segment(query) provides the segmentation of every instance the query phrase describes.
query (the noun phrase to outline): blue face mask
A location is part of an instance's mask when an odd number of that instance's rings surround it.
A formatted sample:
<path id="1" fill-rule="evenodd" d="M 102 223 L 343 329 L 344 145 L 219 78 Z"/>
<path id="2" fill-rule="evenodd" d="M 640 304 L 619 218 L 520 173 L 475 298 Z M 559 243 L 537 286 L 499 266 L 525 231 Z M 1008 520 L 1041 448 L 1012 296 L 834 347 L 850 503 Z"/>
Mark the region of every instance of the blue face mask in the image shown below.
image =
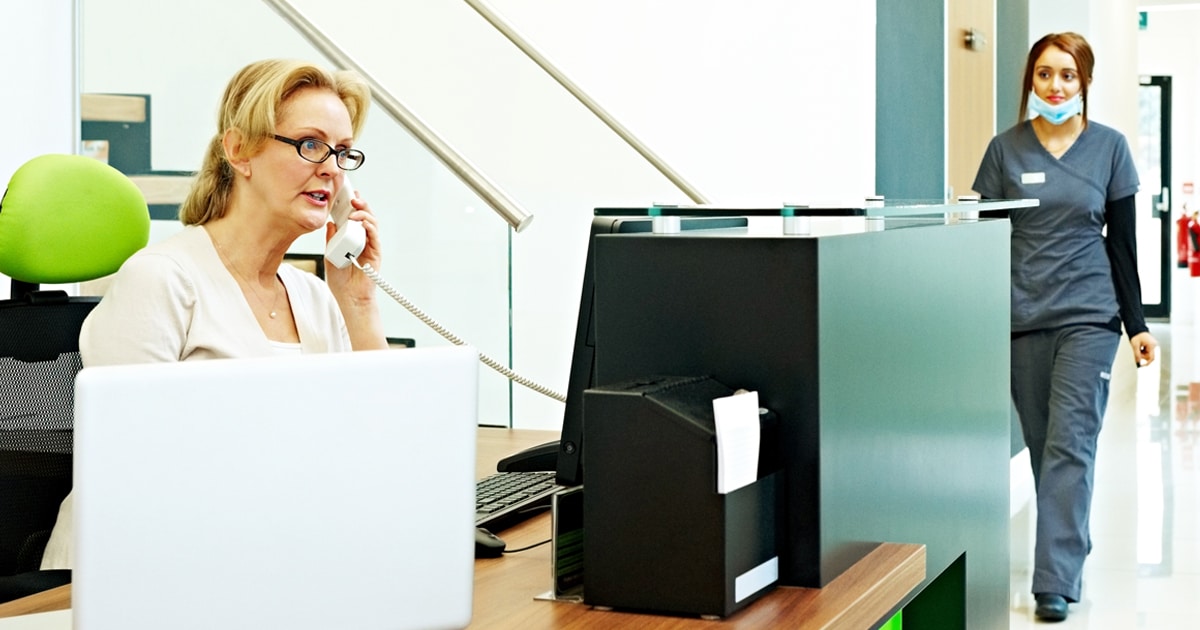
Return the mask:
<path id="1" fill-rule="evenodd" d="M 1048 122 L 1054 125 L 1060 125 L 1068 119 L 1082 112 L 1082 93 L 1078 93 L 1073 97 L 1058 105 L 1052 105 L 1043 100 L 1031 91 L 1028 107 L 1029 112 L 1043 118 Z"/>

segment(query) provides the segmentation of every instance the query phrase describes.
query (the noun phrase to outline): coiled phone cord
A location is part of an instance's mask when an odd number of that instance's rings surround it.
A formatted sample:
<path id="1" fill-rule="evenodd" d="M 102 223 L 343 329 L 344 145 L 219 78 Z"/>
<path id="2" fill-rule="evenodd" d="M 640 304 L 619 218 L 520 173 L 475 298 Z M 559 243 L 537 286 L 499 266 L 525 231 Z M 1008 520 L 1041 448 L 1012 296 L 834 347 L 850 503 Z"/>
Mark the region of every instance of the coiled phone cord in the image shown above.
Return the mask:
<path id="1" fill-rule="evenodd" d="M 447 330 L 408 300 L 385 280 L 368 264 L 360 264 L 355 257 L 349 257 L 352 263 L 366 274 L 381 289 L 421 321 L 453 344 L 458 345 L 468 345 L 464 341 Z M 480 351 L 479 356 L 481 362 L 513 381 L 534 391 L 561 402 L 566 402 L 565 396 L 535 382 L 519 375 Z"/>

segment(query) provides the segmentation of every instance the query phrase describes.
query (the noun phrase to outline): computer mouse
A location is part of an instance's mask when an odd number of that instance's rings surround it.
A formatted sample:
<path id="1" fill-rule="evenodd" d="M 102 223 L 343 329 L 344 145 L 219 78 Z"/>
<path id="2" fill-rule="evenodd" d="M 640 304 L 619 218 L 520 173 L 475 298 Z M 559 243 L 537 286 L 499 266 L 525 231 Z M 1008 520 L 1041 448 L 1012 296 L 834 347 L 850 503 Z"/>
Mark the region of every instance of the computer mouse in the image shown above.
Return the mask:
<path id="1" fill-rule="evenodd" d="M 475 558 L 493 558 L 501 556 L 506 546 L 504 541 L 486 529 L 481 527 L 477 527 L 475 539 Z"/>

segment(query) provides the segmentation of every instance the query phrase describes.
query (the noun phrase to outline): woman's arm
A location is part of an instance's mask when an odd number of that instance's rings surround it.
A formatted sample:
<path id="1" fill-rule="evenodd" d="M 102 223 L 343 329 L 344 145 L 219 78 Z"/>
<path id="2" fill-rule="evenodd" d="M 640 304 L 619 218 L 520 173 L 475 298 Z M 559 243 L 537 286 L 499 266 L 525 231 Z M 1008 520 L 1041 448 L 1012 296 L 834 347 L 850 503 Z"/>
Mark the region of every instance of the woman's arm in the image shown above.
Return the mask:
<path id="1" fill-rule="evenodd" d="M 1106 221 L 1107 225 L 1106 248 L 1112 271 L 1113 281 L 1121 319 L 1132 344 L 1136 362 L 1140 365 L 1146 365 L 1153 361 L 1157 342 L 1148 331 L 1143 312 L 1136 252 L 1136 204 L 1134 195 L 1106 202 Z"/>
<path id="2" fill-rule="evenodd" d="M 1142 301 L 1137 263 L 1136 244 L 1136 206 L 1135 199 L 1132 195 L 1118 200 L 1110 201 L 1106 204 L 1106 219 L 1107 227 L 1106 248 L 1112 271 L 1113 280 L 1121 319 L 1124 324 L 1127 334 L 1131 337 L 1148 330 L 1142 311 Z"/>

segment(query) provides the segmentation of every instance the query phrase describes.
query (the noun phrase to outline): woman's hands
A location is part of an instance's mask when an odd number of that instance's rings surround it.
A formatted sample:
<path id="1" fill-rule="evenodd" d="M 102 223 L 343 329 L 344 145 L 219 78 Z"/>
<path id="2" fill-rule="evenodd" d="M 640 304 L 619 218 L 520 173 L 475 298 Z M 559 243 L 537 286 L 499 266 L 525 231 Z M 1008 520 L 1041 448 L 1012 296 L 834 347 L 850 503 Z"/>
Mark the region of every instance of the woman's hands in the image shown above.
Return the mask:
<path id="1" fill-rule="evenodd" d="M 1132 337 L 1130 340 L 1136 364 L 1141 367 L 1151 364 L 1155 359 L 1158 342 L 1149 332 L 1142 332 Z"/>
<path id="2" fill-rule="evenodd" d="M 358 301 L 374 301 L 375 284 L 352 264 L 339 269 L 330 264 L 326 264 L 326 280 L 337 299 L 349 298 Z M 355 196 L 350 199 L 352 208 L 347 220 L 359 221 L 363 227 L 366 235 L 365 247 L 357 258 L 359 265 L 368 265 L 380 272 L 382 261 L 377 220 L 366 201 Z M 330 221 L 326 226 L 326 244 L 336 232 L 336 226 Z"/>
<path id="3" fill-rule="evenodd" d="M 352 263 L 340 269 L 326 262 L 326 281 L 339 305 L 345 320 L 353 349 L 358 350 L 387 348 L 387 343 L 382 328 L 381 318 L 376 300 L 376 284 Z M 364 266 L 369 265 L 377 272 L 381 269 L 382 260 L 377 219 L 366 202 L 355 195 L 351 200 L 352 209 L 347 220 L 360 221 L 366 234 L 366 242 L 363 250 L 356 259 L 358 264 Z M 336 234 L 336 226 L 330 221 L 326 226 L 326 243 Z"/>

